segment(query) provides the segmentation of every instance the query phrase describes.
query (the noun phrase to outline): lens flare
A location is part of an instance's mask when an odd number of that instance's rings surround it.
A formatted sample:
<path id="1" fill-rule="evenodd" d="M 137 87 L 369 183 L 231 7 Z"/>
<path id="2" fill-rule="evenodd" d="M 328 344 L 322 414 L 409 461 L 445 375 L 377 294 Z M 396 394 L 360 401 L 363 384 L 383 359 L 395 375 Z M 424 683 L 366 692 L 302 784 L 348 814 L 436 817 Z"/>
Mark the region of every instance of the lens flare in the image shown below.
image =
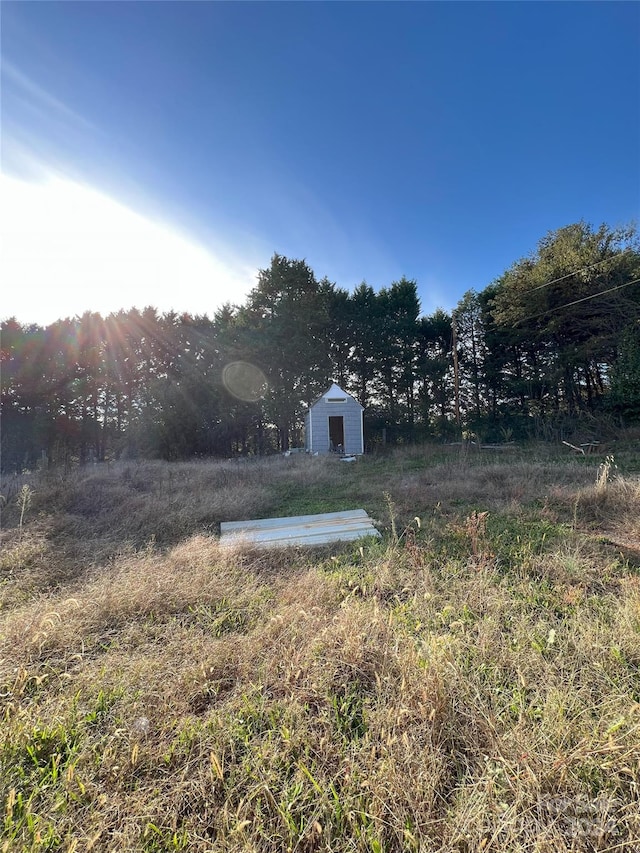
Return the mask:
<path id="1" fill-rule="evenodd" d="M 255 402 L 264 397 L 268 387 L 268 382 L 262 370 L 258 367 L 250 363 L 242 361 L 236 361 L 228 364 L 223 368 L 222 378 L 225 388 L 235 397 L 246 402 Z"/>

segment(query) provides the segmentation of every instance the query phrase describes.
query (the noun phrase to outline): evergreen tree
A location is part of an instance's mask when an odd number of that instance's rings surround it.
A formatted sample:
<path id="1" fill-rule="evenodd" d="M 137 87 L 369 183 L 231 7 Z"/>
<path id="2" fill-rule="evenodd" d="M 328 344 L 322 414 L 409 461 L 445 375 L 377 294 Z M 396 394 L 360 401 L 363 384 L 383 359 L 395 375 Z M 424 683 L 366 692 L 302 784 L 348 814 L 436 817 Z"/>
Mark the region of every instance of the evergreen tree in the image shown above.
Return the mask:
<path id="1" fill-rule="evenodd" d="M 267 377 L 270 387 L 265 399 L 266 415 L 277 425 L 280 449 L 285 450 L 289 447 L 293 431 L 300 428 L 304 403 L 308 404 L 323 390 L 328 381 L 331 367 L 330 356 L 327 346 L 330 304 L 334 288 L 327 280 L 318 283 L 313 272 L 305 261 L 291 260 L 277 254 L 272 257 L 270 268 L 259 272 L 257 285 L 249 295 L 246 305 L 241 310 L 249 360 L 254 359 Z"/>
<path id="2" fill-rule="evenodd" d="M 612 369 L 611 376 L 611 385 L 610 404 L 613 410 L 619 413 L 622 418 L 631 421 L 640 421 L 640 321 L 637 320 L 626 328 L 622 334 L 618 351 L 618 357 Z"/>

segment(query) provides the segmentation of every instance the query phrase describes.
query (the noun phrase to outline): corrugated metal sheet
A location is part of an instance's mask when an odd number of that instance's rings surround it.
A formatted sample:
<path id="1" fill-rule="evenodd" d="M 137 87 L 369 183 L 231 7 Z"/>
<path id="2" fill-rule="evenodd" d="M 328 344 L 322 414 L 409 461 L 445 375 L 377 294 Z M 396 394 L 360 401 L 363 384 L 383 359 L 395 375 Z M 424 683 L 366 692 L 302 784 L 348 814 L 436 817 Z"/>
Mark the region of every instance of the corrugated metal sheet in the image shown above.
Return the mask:
<path id="1" fill-rule="evenodd" d="M 357 510 L 291 517 L 230 522 L 221 522 L 221 545 L 231 545 L 243 542 L 260 547 L 314 546 L 343 541 L 351 541 L 367 536 L 380 536 L 372 520 L 362 508 Z"/>

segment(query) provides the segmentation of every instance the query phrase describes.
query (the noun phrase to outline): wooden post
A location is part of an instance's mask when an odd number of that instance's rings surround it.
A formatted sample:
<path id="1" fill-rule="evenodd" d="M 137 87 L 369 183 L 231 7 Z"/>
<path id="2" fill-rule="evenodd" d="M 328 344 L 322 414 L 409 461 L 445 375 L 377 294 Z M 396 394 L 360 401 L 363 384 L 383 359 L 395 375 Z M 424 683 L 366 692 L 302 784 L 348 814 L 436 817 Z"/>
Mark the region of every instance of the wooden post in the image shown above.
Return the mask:
<path id="1" fill-rule="evenodd" d="M 455 311 L 452 314 L 452 348 L 454 375 L 454 401 L 456 422 L 459 428 L 461 423 L 460 418 L 459 380 L 459 372 L 457 348 L 457 327 Z"/>

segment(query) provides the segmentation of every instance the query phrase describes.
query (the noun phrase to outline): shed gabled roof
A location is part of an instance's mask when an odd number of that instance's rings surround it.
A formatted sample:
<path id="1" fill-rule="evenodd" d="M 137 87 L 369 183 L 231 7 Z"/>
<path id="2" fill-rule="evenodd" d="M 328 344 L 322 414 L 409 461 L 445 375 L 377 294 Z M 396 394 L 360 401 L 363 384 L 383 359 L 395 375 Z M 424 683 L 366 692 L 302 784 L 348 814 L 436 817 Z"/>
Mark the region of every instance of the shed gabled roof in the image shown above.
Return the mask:
<path id="1" fill-rule="evenodd" d="M 311 408 L 317 404 L 321 400 L 333 399 L 342 397 L 351 399 L 361 410 L 363 408 L 357 399 L 343 389 L 334 382 L 333 382 L 326 392 L 325 392 L 317 398 L 310 404 L 309 408 Z"/>

